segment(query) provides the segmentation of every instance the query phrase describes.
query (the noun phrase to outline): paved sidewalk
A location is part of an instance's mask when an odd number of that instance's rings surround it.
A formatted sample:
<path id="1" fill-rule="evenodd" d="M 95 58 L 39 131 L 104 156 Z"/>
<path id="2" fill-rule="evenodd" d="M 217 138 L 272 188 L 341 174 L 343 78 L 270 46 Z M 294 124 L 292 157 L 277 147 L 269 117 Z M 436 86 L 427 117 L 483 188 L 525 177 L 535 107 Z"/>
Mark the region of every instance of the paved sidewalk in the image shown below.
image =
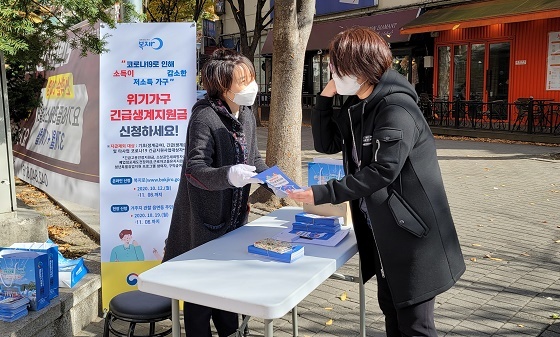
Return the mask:
<path id="1" fill-rule="evenodd" d="M 551 315 L 560 313 L 560 160 L 549 159 L 545 154 L 560 153 L 560 147 L 548 147 L 528 145 L 461 141 L 438 140 L 437 145 L 441 168 L 467 266 L 467 270 L 456 286 L 436 299 L 436 323 L 440 336 L 527 336 L 560 337 L 560 319 L 553 319 Z M 337 280 L 327 280 L 298 306 L 299 336 L 358 336 L 358 288 L 356 284 Z M 377 304 L 375 279 L 366 284 L 366 314 L 367 336 L 385 336 L 383 318 Z M 302 128 L 302 166 L 306 177 L 306 162 L 319 155 L 313 149 L 310 128 Z M 291 313 L 275 321 L 275 337 L 292 336 Z M 99 319 L 74 336 L 102 336 L 103 319 Z M 358 261 L 356 256 L 339 270 L 344 274 L 357 275 Z M 251 319 L 250 324 L 250 336 L 263 336 L 262 320 Z M 267 129 L 259 128 L 259 145 L 264 154 Z M 259 213 L 253 213 L 252 219 L 258 217 Z"/>

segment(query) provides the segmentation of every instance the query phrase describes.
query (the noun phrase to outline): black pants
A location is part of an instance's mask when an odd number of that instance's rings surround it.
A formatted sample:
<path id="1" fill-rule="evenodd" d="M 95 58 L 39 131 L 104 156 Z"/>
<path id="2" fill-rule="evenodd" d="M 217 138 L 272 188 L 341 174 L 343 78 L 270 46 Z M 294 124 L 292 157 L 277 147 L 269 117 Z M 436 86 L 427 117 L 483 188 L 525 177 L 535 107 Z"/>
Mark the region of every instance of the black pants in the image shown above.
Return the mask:
<path id="1" fill-rule="evenodd" d="M 219 336 L 220 337 L 226 337 L 236 332 L 239 326 L 238 314 L 226 311 L 208 307 L 186 302 L 184 302 L 184 311 L 185 331 L 187 337 L 212 337 L 210 322 L 210 318 L 213 321 Z"/>
<path id="2" fill-rule="evenodd" d="M 389 287 L 385 278 L 382 277 L 380 270 L 379 263 L 376 263 L 376 275 L 378 287 L 378 303 L 385 317 L 386 333 L 387 337 L 437 337 L 437 333 L 434 321 L 434 309 L 435 297 L 429 300 L 410 306 L 400 309 L 395 308 Z"/>

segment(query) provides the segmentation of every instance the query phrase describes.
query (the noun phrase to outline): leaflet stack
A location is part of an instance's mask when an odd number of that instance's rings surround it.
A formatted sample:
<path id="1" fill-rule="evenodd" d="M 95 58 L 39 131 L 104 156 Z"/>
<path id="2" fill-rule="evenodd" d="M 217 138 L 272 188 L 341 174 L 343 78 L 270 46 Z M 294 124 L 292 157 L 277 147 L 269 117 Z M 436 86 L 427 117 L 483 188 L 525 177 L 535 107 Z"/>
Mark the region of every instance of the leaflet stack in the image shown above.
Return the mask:
<path id="1" fill-rule="evenodd" d="M 28 314 L 28 310 L 29 298 L 21 296 L 17 296 L 15 297 L 0 297 L 0 321 L 12 322 Z"/>

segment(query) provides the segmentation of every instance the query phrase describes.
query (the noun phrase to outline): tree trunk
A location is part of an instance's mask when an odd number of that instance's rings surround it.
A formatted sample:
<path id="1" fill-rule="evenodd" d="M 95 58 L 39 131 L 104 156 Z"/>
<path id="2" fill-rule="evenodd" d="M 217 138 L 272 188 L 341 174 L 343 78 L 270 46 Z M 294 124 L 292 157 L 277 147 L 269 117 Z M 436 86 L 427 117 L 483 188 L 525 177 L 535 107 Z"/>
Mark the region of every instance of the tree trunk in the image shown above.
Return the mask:
<path id="1" fill-rule="evenodd" d="M 312 26 L 315 7 L 315 0 L 276 0 L 274 4 L 273 54 L 271 98 L 268 137 L 266 156 L 266 163 L 270 166 L 277 165 L 290 177 L 301 186 L 302 180 L 301 157 L 302 85 L 305 51 Z M 284 200 L 280 203 L 277 198 L 269 194 L 269 201 L 262 200 L 264 192 L 257 196 L 260 202 L 270 203 L 280 205 L 295 203 Z"/>

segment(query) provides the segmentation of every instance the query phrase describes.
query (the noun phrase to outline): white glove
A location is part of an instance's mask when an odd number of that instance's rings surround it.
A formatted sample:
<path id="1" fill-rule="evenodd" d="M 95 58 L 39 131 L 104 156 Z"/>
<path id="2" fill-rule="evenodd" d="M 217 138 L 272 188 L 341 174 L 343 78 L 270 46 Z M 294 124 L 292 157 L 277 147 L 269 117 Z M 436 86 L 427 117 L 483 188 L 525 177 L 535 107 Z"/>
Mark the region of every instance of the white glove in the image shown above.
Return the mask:
<path id="1" fill-rule="evenodd" d="M 251 178 L 257 174 L 255 171 L 257 167 L 253 166 L 244 164 L 238 164 L 230 167 L 228 171 L 228 180 L 230 184 L 236 187 L 240 188 L 248 184 L 253 183 L 262 183 L 261 179 Z"/>

